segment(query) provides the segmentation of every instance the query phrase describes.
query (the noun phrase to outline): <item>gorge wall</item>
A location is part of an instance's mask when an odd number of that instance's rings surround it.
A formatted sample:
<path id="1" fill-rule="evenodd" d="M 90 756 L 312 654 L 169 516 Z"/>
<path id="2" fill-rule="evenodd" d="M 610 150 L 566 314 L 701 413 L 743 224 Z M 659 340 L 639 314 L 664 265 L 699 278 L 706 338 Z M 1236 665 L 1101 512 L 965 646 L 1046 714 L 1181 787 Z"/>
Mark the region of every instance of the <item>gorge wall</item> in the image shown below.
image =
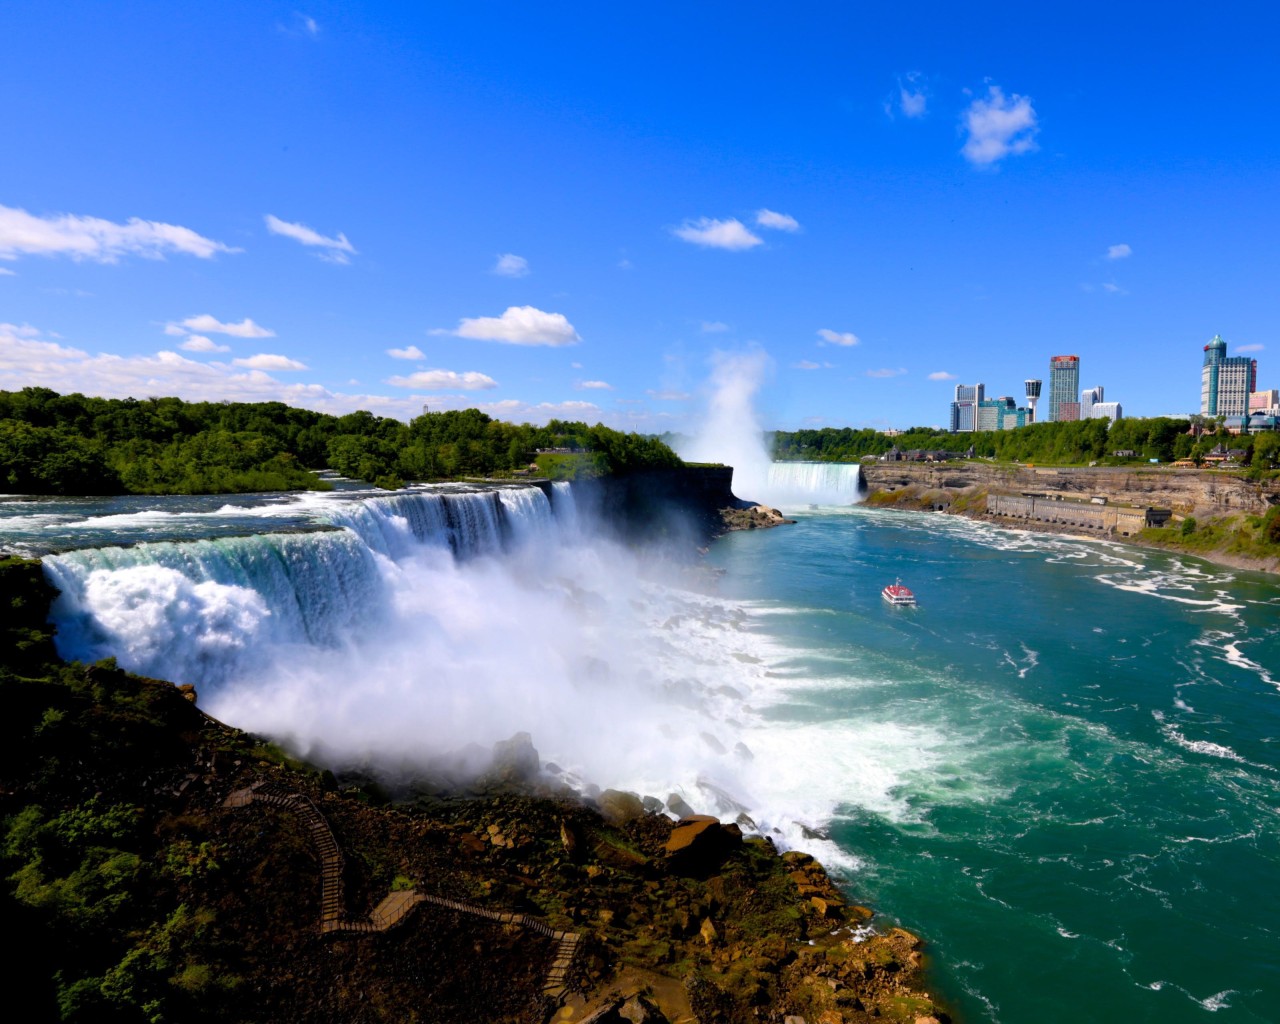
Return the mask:
<path id="1" fill-rule="evenodd" d="M 743 505 L 732 493 L 733 467 L 689 465 L 675 468 L 650 470 L 573 483 L 575 497 L 582 508 L 596 511 L 603 522 L 610 523 L 629 540 L 648 540 L 685 535 L 704 542 L 722 530 L 721 509 Z"/>
<path id="2" fill-rule="evenodd" d="M 873 463 L 864 463 L 862 471 L 870 494 L 912 487 L 925 491 L 1019 493 L 1030 492 L 1082 499 L 1100 495 L 1114 501 L 1171 508 L 1176 514 L 1202 516 L 1232 512 L 1262 513 L 1275 504 L 1280 504 L 1280 481 L 1256 482 L 1222 472 L 1153 466 L 1133 467 L 1043 467 L 972 462 L 928 463 Z"/>

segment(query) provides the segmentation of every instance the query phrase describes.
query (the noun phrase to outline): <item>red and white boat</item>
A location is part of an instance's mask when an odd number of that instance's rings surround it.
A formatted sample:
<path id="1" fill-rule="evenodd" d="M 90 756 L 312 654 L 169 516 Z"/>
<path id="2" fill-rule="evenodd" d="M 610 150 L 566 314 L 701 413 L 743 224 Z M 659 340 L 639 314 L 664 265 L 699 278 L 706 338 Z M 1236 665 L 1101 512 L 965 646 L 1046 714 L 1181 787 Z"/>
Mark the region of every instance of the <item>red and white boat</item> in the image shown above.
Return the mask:
<path id="1" fill-rule="evenodd" d="M 894 606 L 903 607 L 915 607 L 917 603 L 914 593 L 908 588 L 901 584 L 901 580 L 897 579 L 894 584 L 887 585 L 882 591 L 882 596 L 886 602 Z"/>

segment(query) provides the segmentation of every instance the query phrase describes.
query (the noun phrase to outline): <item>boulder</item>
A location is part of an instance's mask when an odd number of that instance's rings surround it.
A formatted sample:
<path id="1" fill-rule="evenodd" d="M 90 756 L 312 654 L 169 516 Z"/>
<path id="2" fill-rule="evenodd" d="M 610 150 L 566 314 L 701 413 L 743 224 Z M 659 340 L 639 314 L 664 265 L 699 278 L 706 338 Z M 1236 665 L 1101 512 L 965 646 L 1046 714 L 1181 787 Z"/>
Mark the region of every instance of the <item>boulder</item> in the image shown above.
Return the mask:
<path id="1" fill-rule="evenodd" d="M 484 781 L 491 783 L 525 783 L 533 781 L 538 776 L 540 769 L 539 757 L 528 732 L 520 731 L 507 740 L 496 742 L 493 746 L 492 762 Z"/>
<path id="2" fill-rule="evenodd" d="M 627 999 L 617 1011 L 619 1018 L 629 1024 L 668 1024 L 668 1018 L 659 1010 L 657 1006 L 642 994 L 636 994 Z"/>
<path id="3" fill-rule="evenodd" d="M 677 794 L 673 793 L 668 795 L 666 807 L 680 819 L 693 817 L 697 814 L 692 807 L 682 798 Z"/>
<path id="4" fill-rule="evenodd" d="M 734 825 L 731 829 L 722 825 L 717 818 L 705 815 L 695 815 L 681 819 L 676 823 L 665 845 L 665 851 L 671 870 L 681 874 L 703 874 L 714 870 L 734 847 L 741 842 L 741 833 Z"/>
<path id="5" fill-rule="evenodd" d="M 646 811 L 639 795 L 631 792 L 606 789 L 595 799 L 603 817 L 612 824 L 618 825 L 642 817 Z"/>

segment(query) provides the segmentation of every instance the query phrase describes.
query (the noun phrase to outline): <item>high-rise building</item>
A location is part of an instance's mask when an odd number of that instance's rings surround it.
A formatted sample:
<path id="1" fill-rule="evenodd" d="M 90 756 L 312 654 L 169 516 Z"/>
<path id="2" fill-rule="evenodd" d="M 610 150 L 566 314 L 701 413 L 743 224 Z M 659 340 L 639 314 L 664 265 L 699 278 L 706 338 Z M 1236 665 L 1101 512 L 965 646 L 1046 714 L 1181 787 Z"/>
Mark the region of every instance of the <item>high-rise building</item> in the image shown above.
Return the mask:
<path id="1" fill-rule="evenodd" d="M 976 415 L 976 430 L 981 431 L 992 431 L 1012 429 L 1026 424 L 1026 410 L 1018 408 L 1014 399 L 1008 395 L 979 402 Z"/>
<path id="2" fill-rule="evenodd" d="M 1086 389 L 1080 392 L 1079 411 L 1079 419 L 1091 419 L 1093 415 L 1092 409 L 1096 403 L 1103 403 L 1104 389 L 1101 385 L 1093 388 Z"/>
<path id="3" fill-rule="evenodd" d="M 978 405 L 984 400 L 985 384 L 980 383 L 972 385 L 955 385 L 955 400 L 951 403 L 950 432 L 971 432 L 976 430 Z"/>
<path id="4" fill-rule="evenodd" d="M 1278 413 L 1271 411 L 1280 408 L 1280 390 L 1274 389 L 1250 392 L 1248 409 L 1250 413 L 1261 412 L 1274 415 Z"/>
<path id="5" fill-rule="evenodd" d="M 1227 344 L 1219 334 L 1203 347 L 1205 354 L 1202 368 L 1201 413 L 1207 416 L 1247 416 L 1249 395 L 1256 390 L 1257 361 L 1245 357 L 1230 357 L 1226 356 Z"/>
<path id="6" fill-rule="evenodd" d="M 1041 395 L 1042 381 L 1038 379 L 1026 379 L 1024 383 L 1027 406 L 1026 423 L 1032 423 L 1036 421 L 1036 406 Z"/>
<path id="7" fill-rule="evenodd" d="M 1123 414 L 1121 404 L 1117 402 L 1095 402 L 1091 407 L 1090 418 L 1103 418 L 1110 419 L 1112 423 L 1121 418 Z M 1084 418 L 1082 411 L 1081 418 Z"/>
<path id="8" fill-rule="evenodd" d="M 1061 355 L 1051 357 L 1050 362 L 1049 387 L 1049 407 L 1047 419 L 1054 422 L 1079 419 L 1079 403 L 1077 399 L 1079 387 L 1079 357 L 1075 355 Z"/>

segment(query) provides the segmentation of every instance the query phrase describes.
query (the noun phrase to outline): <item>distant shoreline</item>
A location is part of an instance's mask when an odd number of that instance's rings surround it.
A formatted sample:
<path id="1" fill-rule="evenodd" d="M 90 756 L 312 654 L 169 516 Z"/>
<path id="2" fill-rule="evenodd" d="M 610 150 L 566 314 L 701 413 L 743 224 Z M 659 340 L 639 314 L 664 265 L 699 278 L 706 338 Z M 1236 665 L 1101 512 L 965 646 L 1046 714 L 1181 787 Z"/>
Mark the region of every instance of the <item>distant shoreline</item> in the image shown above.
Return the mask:
<path id="1" fill-rule="evenodd" d="M 1029 466 L 1012 469 L 981 464 L 951 462 L 935 465 L 876 465 L 863 467 L 868 489 L 865 501 L 873 507 L 938 511 L 1005 529 L 1103 541 L 1198 558 L 1221 567 L 1274 575 L 1280 574 L 1280 550 L 1274 555 L 1230 549 L 1245 546 L 1246 517 L 1262 515 L 1280 500 L 1276 486 L 1246 485 L 1242 480 L 1223 487 L 1218 479 L 1206 477 L 1178 493 L 1169 493 L 1163 488 L 1149 488 L 1146 476 L 1118 480 L 1119 474 L 1100 476 L 1094 470 L 1051 469 L 1028 474 Z M 1077 499 L 1100 493 L 1112 501 L 1173 507 L 1179 519 L 1200 517 L 1203 527 L 1219 531 L 1202 547 L 1184 541 L 1176 524 L 1126 536 L 1083 533 L 1077 525 L 998 517 L 987 512 L 987 493 L 1017 493 L 1025 489 L 1035 489 Z M 1105 480 L 1113 486 L 1099 486 Z"/>

